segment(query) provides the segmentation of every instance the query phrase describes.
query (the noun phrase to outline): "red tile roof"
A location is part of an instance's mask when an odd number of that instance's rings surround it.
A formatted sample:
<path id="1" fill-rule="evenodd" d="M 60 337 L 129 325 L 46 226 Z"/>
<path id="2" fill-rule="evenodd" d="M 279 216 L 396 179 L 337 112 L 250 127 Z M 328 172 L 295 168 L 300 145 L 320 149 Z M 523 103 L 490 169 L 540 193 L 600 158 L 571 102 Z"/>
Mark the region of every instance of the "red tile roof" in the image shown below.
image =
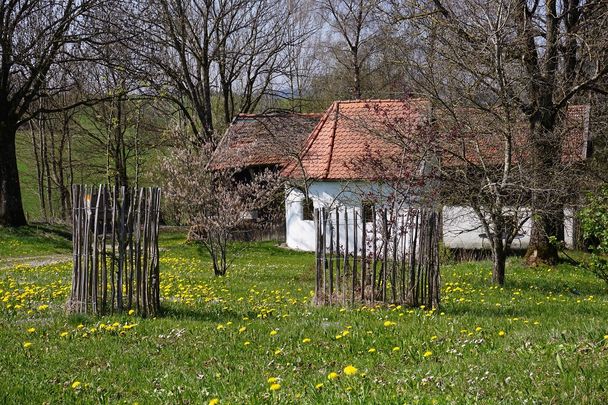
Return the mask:
<path id="1" fill-rule="evenodd" d="M 299 153 L 308 135 L 319 121 L 320 114 L 274 113 L 272 114 L 239 114 L 226 131 L 211 158 L 209 165 L 212 170 L 238 169 L 255 166 L 269 166 L 286 164 L 290 153 Z"/>
<path id="2" fill-rule="evenodd" d="M 476 109 L 466 108 L 458 108 L 453 116 L 442 115 L 436 118 L 437 136 L 441 138 L 442 160 L 443 165 L 452 166 L 461 166 L 467 164 L 475 164 L 498 165 L 502 164 L 505 147 L 503 134 L 508 133 L 512 135 L 512 163 L 517 164 L 523 164 L 531 162 L 531 154 L 532 146 L 529 134 L 530 130 L 528 122 L 522 114 L 511 122 L 512 127 L 508 128 L 506 122 L 501 122 L 499 118 Z M 589 119 L 590 107 L 586 105 L 574 105 L 567 108 L 564 124 L 557 133 L 562 142 L 561 146 L 562 164 L 566 165 L 578 162 L 587 157 L 587 145 L 589 134 Z"/>
<path id="3" fill-rule="evenodd" d="M 370 154 L 377 155 L 387 154 L 391 155 L 400 154 L 403 148 L 382 138 L 382 134 L 394 132 L 397 126 L 400 131 L 415 132 L 427 124 L 430 113 L 430 102 L 422 99 L 411 99 L 409 100 L 379 100 L 335 101 L 327 111 L 317 126 L 309 136 L 304 150 L 300 156 L 302 166 L 309 178 L 328 180 L 345 180 L 368 179 L 369 176 L 357 169 L 356 161 Z M 283 174 L 287 176 L 300 177 L 301 168 L 293 161 L 284 169 Z"/>
<path id="4" fill-rule="evenodd" d="M 448 116 L 434 117 L 433 134 L 429 125 L 433 114 L 430 101 L 423 99 L 403 100 L 373 100 L 335 101 L 309 136 L 298 163 L 291 161 L 283 171 L 284 176 L 301 177 L 302 168 L 308 178 L 320 180 L 369 180 L 379 176 L 357 162 L 363 162 L 371 156 L 387 156 L 398 158 L 404 155 L 404 147 L 394 140 L 412 139 L 435 144 L 441 150 L 443 164 L 459 166 L 464 163 L 463 157 L 473 163 L 478 163 L 483 159 L 485 164 L 500 164 L 502 160 L 502 137 L 493 130 L 496 126 L 494 120 L 488 122 L 488 115 L 469 109 L 457 109 L 455 120 L 450 120 Z M 570 106 L 567 113 L 562 154 L 564 162 L 575 162 L 586 158 L 589 106 Z M 522 116 L 515 120 L 514 161 L 528 158 L 528 126 Z"/>

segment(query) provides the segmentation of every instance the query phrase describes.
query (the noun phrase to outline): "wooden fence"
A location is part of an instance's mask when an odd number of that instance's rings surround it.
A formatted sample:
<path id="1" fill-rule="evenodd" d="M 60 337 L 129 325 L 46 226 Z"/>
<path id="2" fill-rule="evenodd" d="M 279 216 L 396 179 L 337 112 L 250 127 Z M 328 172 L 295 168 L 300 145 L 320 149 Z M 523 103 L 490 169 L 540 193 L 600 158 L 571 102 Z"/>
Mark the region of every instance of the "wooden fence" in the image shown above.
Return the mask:
<path id="1" fill-rule="evenodd" d="M 159 252 L 158 243 L 159 217 L 161 192 L 159 188 L 144 188 L 138 189 L 103 185 L 95 186 L 74 185 L 72 190 L 73 224 L 73 269 L 71 295 L 67 305 L 68 312 L 101 314 L 133 309 L 143 316 L 158 314 L 160 308 Z"/>
<path id="2" fill-rule="evenodd" d="M 317 304 L 352 304 L 356 302 L 372 304 L 376 302 L 402 304 L 412 306 L 438 307 L 440 299 L 439 264 L 440 214 L 433 209 L 413 208 L 395 213 L 383 208 L 369 207 L 370 212 L 362 213 L 363 209 L 315 209 L 316 249 L 316 289 L 315 300 Z"/>

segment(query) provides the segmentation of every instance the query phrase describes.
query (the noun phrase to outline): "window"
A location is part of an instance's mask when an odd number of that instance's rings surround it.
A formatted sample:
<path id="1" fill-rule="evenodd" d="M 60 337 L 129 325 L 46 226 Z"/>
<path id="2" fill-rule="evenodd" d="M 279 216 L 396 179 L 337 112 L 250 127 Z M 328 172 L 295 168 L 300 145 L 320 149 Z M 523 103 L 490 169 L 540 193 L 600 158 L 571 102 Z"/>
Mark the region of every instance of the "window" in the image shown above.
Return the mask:
<path id="1" fill-rule="evenodd" d="M 374 204 L 370 201 L 363 200 L 362 205 L 362 211 L 361 215 L 363 219 L 363 221 L 368 222 L 373 222 L 373 208 Z"/>
<path id="2" fill-rule="evenodd" d="M 302 201 L 303 209 L 303 220 L 307 220 L 312 221 L 314 220 L 314 207 L 313 200 L 310 198 L 305 198 L 303 202 Z"/>

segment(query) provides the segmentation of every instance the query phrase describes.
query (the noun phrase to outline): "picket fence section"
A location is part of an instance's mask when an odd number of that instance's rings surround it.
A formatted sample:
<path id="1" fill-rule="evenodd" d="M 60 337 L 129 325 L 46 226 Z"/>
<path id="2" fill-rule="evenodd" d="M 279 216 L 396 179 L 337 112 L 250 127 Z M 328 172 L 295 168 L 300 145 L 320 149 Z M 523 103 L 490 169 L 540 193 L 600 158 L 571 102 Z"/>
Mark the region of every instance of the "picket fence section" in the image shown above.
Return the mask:
<path id="1" fill-rule="evenodd" d="M 68 312 L 102 314 L 125 311 L 133 309 L 142 316 L 156 315 L 160 309 L 159 251 L 158 240 L 161 190 L 155 187 L 139 189 L 104 185 L 94 186 L 74 185 L 72 189 L 73 224 L 73 269 L 71 294 L 67 306 Z"/>
<path id="2" fill-rule="evenodd" d="M 368 213 L 363 209 L 325 208 L 315 209 L 316 254 L 316 277 L 315 300 L 317 304 L 362 304 L 389 303 L 437 308 L 440 302 L 439 263 L 440 213 L 433 209 L 420 207 L 397 211 L 384 207 L 371 206 Z"/>

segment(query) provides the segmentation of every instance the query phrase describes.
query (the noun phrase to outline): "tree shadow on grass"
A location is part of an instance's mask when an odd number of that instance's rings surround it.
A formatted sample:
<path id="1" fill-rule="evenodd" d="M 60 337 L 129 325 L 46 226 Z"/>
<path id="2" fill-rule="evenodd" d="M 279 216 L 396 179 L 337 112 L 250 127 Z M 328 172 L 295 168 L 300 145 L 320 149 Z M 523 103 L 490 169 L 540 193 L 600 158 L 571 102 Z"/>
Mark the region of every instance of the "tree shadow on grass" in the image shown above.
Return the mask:
<path id="1" fill-rule="evenodd" d="M 584 317 L 603 316 L 604 313 L 601 307 L 597 305 L 588 305 L 580 304 L 576 305 L 572 303 L 551 302 L 539 305 L 533 305 L 526 303 L 518 305 L 497 307 L 492 304 L 478 305 L 473 303 L 469 304 L 446 304 L 441 309 L 446 315 L 459 317 L 462 316 L 472 316 L 478 318 L 511 318 L 540 319 L 545 317 L 549 314 L 553 316 L 553 311 L 561 313 L 565 318 L 570 317 Z M 506 300 L 504 304 L 509 304 Z"/>
<path id="2" fill-rule="evenodd" d="M 229 309 L 210 310 L 207 308 L 195 308 L 180 306 L 163 304 L 162 307 L 160 316 L 164 318 L 171 318 L 177 320 L 185 320 L 206 322 L 219 323 L 224 323 L 230 321 L 234 322 L 241 321 L 243 317 L 255 318 L 257 314 L 251 311 L 243 312 L 239 312 Z"/>
<path id="3" fill-rule="evenodd" d="M 570 277 L 565 277 L 562 279 L 556 280 L 554 277 L 549 280 L 538 279 L 534 280 L 517 278 L 512 277 L 507 283 L 505 288 L 509 290 L 521 289 L 522 291 L 537 292 L 547 294 L 560 294 L 578 296 L 586 296 L 590 295 L 599 296 L 606 295 L 608 291 L 605 283 L 598 279 L 595 280 L 590 278 L 575 280 Z"/>

